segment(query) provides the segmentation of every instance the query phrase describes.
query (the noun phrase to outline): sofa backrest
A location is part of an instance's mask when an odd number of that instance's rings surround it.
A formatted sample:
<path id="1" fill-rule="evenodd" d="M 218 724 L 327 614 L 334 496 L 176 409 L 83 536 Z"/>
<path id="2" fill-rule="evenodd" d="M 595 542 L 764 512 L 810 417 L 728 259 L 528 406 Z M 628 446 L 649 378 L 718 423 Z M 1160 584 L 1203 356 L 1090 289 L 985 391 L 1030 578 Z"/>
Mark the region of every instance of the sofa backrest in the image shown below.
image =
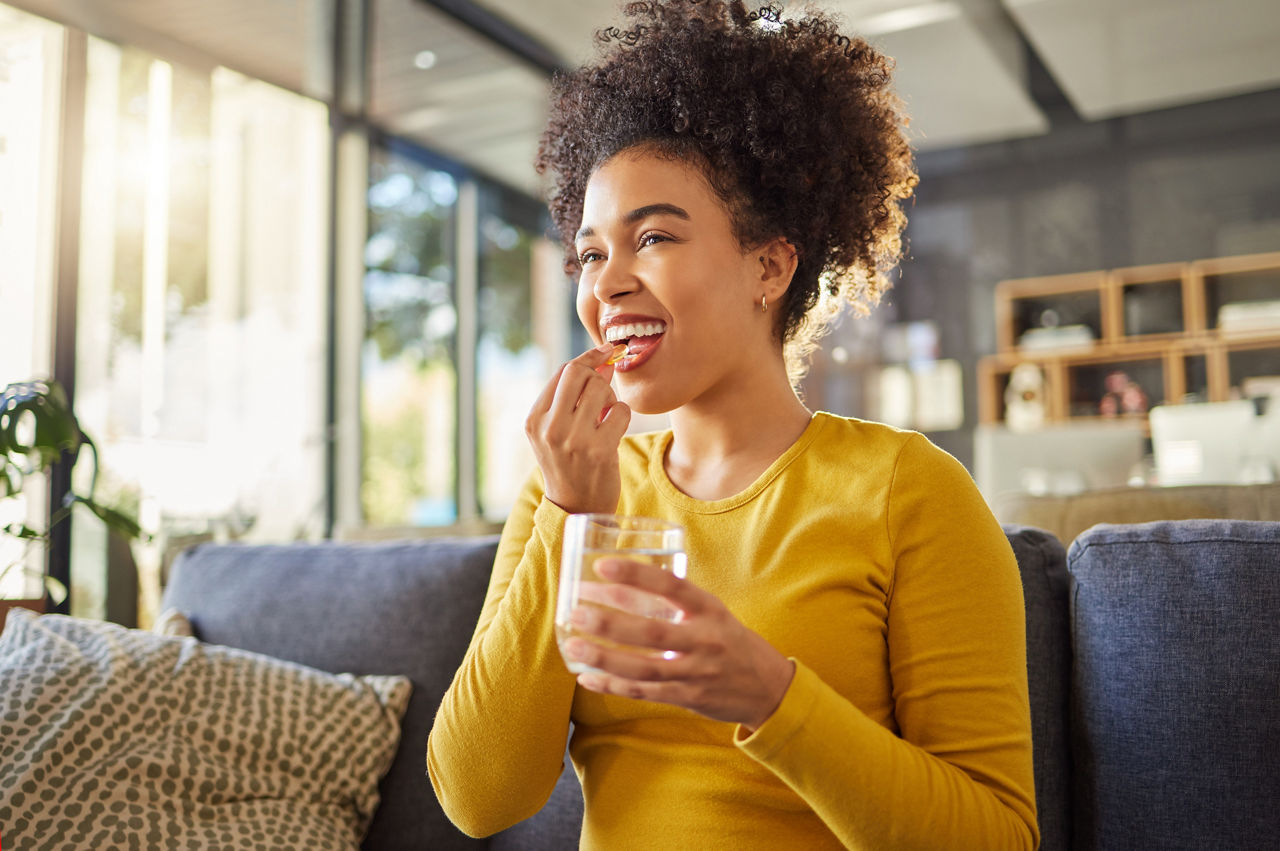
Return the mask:
<path id="1" fill-rule="evenodd" d="M 1191 520 L 1090 528 L 1072 543 L 1067 558 L 1071 576 L 1073 799 L 1075 848 L 1246 849 L 1274 848 L 1280 833 L 1280 523 L 1225 520 Z"/>
<path id="2" fill-rule="evenodd" d="M 1037 816 L 1041 834 L 1040 851 L 1066 851 L 1071 848 L 1071 758 L 1069 736 L 1069 686 L 1071 655 L 1068 609 L 1069 580 L 1064 547 L 1052 534 L 1036 528 L 1006 525 L 1004 530 L 1014 551 L 1021 575 L 1026 611 L 1028 686 L 1030 700 Z"/>
<path id="3" fill-rule="evenodd" d="M 251 650 L 333 672 L 409 675 L 415 689 L 402 724 L 402 739 L 395 761 L 380 787 L 383 798 L 363 847 L 380 851 L 428 848 L 442 850 L 492 847 L 497 841 L 468 839 L 450 823 L 436 801 L 425 768 L 426 741 L 436 709 L 464 655 L 480 611 L 496 551 L 496 537 L 377 543 L 326 543 L 277 546 L 202 545 L 184 553 L 176 563 L 162 605 L 186 612 L 202 640 Z M 571 768 L 552 802 L 534 822 L 519 826 L 522 849 L 576 847 L 581 818 L 581 795 Z"/>
<path id="4" fill-rule="evenodd" d="M 520 851 L 573 847 L 582 821 L 581 791 L 571 766 L 565 770 L 549 804 L 536 816 L 486 841 L 470 840 L 455 829 L 440 809 L 425 773 L 425 743 L 436 708 L 464 654 L 481 607 L 496 548 L 496 537 L 380 543 L 328 543 L 264 546 L 203 544 L 184 553 L 176 562 L 162 605 L 185 611 L 203 640 L 244 648 L 334 672 L 407 674 L 415 685 L 397 757 L 381 788 L 383 800 L 364 845 L 365 849 L 463 849 L 484 847 Z M 1005 528 L 1019 563 L 1027 602 L 1028 656 L 1038 808 L 1045 851 L 1069 848 L 1069 757 L 1066 740 L 1066 691 L 1069 667 L 1065 558 L 1061 544 L 1042 530 L 1011 526 Z"/>

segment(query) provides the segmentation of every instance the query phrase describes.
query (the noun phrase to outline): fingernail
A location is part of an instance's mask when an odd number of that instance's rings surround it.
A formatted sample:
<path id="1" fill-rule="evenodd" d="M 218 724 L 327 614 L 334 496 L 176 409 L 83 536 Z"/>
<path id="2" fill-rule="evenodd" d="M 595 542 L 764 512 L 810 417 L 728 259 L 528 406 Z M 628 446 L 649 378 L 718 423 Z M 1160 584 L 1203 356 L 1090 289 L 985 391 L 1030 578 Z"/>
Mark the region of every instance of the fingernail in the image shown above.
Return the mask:
<path id="1" fill-rule="evenodd" d="M 571 640 L 565 644 L 565 652 L 568 657 L 579 660 L 583 659 L 586 655 L 586 650 L 585 643 L 579 640 Z"/>
<path id="2" fill-rule="evenodd" d="M 621 561 L 614 559 L 602 559 L 596 563 L 595 569 L 598 574 L 606 578 L 615 578 L 621 574 Z"/>
<path id="3" fill-rule="evenodd" d="M 599 676 L 587 674 L 583 674 L 578 677 L 578 684 L 589 690 L 598 691 L 602 689 L 603 685 L 603 679 Z"/>
<path id="4" fill-rule="evenodd" d="M 603 353 L 611 352 L 614 348 L 615 344 L 611 343 L 605 342 L 595 348 L 595 351 Z"/>
<path id="5" fill-rule="evenodd" d="M 586 627 L 591 625 L 593 618 L 590 612 L 580 607 L 573 609 L 570 616 L 571 623 L 577 626 Z"/>

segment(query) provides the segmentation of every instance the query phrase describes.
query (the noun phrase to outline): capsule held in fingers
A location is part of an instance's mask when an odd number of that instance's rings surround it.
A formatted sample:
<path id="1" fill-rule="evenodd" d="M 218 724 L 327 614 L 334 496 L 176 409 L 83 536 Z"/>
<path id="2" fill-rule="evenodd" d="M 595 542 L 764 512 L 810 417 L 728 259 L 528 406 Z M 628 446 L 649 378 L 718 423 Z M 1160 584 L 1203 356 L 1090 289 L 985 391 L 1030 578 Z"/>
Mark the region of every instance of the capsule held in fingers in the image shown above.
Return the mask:
<path id="1" fill-rule="evenodd" d="M 620 343 L 615 345 L 612 352 L 606 361 L 606 365 L 612 365 L 623 359 L 628 354 L 628 345 Z"/>

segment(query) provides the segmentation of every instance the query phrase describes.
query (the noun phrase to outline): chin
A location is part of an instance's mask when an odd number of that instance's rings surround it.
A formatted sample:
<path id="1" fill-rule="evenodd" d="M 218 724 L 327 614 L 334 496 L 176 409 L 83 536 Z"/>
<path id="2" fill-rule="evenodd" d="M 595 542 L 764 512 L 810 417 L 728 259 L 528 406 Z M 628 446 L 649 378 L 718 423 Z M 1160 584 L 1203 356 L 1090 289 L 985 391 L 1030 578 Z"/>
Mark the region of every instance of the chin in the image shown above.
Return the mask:
<path id="1" fill-rule="evenodd" d="M 645 415 L 657 415 L 668 414 L 682 405 L 685 401 L 663 393 L 647 392 L 643 389 L 638 388 L 634 389 L 620 388 L 617 393 L 619 400 L 626 404 L 634 413 Z"/>

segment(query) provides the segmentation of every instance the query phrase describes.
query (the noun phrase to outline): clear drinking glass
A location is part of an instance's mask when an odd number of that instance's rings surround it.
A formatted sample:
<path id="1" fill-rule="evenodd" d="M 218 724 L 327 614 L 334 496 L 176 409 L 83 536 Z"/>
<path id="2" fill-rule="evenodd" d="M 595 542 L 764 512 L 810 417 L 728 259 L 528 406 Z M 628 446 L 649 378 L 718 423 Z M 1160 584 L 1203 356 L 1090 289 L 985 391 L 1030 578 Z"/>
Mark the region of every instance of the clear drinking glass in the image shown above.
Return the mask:
<path id="1" fill-rule="evenodd" d="M 677 524 L 653 518 L 600 514 L 575 514 L 566 519 L 555 624 L 557 641 L 563 656 L 566 642 L 574 636 L 605 646 L 623 646 L 595 637 L 583 635 L 571 624 L 571 613 L 578 605 L 592 605 L 619 609 L 643 616 L 677 622 L 682 612 L 661 597 L 604 581 L 597 577 L 594 567 L 598 559 L 618 557 L 658 566 L 681 578 L 686 577 L 685 530 Z M 596 671 L 592 666 L 565 658 L 569 671 L 577 674 Z M 646 651 L 660 656 L 662 651 Z"/>

